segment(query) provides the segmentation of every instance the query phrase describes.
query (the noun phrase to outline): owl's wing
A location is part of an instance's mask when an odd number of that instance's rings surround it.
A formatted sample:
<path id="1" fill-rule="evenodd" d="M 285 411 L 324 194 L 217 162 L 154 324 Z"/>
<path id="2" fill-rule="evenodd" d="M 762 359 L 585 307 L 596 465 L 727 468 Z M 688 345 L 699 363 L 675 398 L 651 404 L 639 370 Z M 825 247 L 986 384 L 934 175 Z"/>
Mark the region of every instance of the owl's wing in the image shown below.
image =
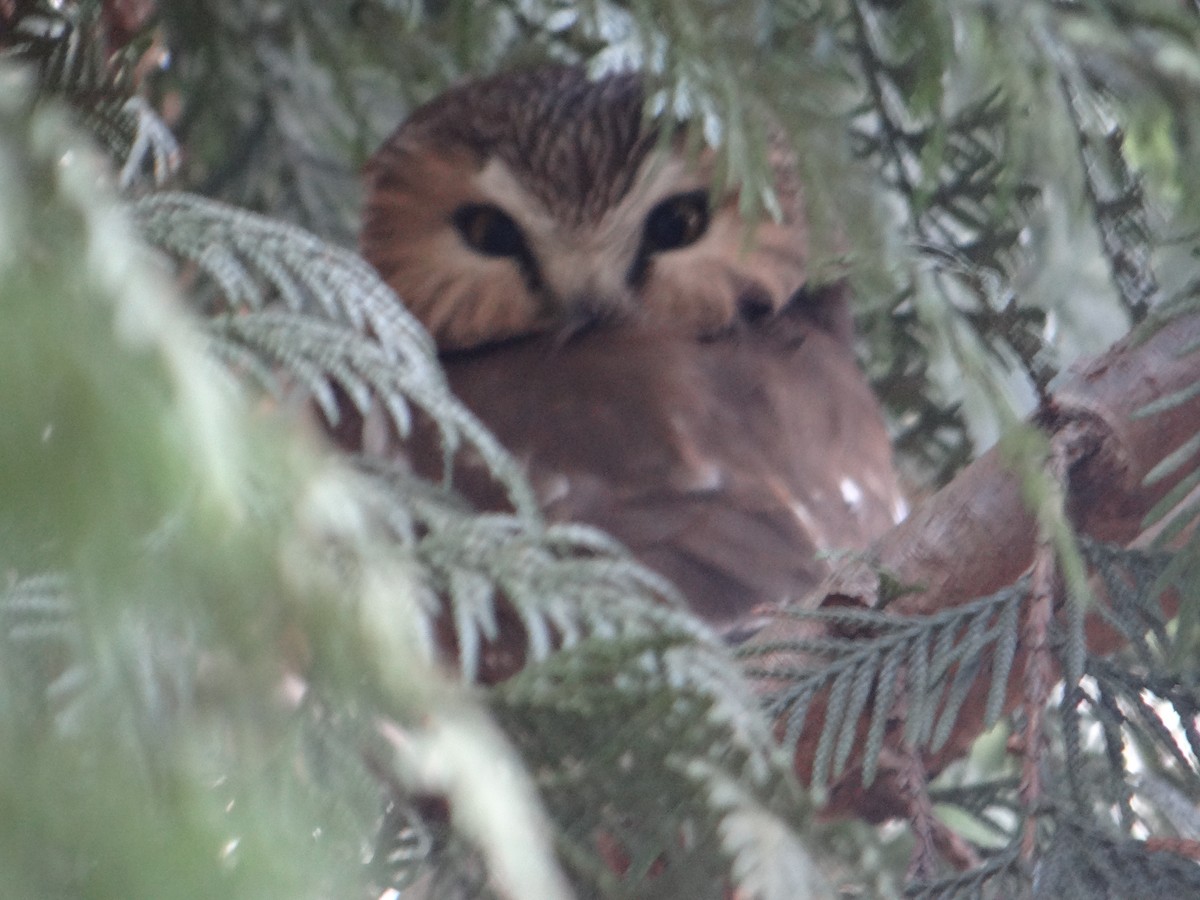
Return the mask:
<path id="1" fill-rule="evenodd" d="M 903 504 L 893 472 L 890 443 L 876 402 L 845 343 L 803 317 L 784 315 L 762 325 L 742 327 L 705 341 L 635 328 L 597 329 L 564 342 L 537 337 L 445 359 L 452 387 L 525 465 L 549 518 L 589 522 L 613 534 L 644 562 L 674 581 L 697 612 L 721 629 L 744 621 L 750 610 L 802 596 L 827 571 L 826 552 L 861 547 L 896 521 Z M 456 475 L 456 487 L 485 507 L 500 502 L 492 486 L 467 464 Z M 439 471 L 440 454 L 427 449 L 416 465 L 431 475 Z"/>

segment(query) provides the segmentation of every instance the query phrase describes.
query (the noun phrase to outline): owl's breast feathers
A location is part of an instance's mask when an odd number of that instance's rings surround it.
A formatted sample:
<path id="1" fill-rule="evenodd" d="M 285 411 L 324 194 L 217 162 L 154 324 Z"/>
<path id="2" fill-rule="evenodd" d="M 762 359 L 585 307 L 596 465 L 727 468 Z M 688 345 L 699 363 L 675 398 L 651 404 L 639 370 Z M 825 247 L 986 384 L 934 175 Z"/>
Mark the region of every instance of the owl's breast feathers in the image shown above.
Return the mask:
<path id="1" fill-rule="evenodd" d="M 893 471 L 890 443 L 876 402 L 846 343 L 811 319 L 806 310 L 790 308 L 764 322 L 740 325 L 709 340 L 636 326 L 592 330 L 564 342 L 548 334 L 443 357 L 453 390 L 524 464 L 549 519 L 590 522 L 615 536 L 645 563 L 673 581 L 696 611 L 720 629 L 746 625 L 752 610 L 802 597 L 827 571 L 826 551 L 860 547 L 894 523 L 904 506 Z M 478 504 L 495 507 L 503 502 L 483 470 L 467 460 L 455 472 L 455 486 Z M 418 439 L 413 448 L 416 468 L 432 478 L 441 473 L 442 455 L 433 441 Z"/>

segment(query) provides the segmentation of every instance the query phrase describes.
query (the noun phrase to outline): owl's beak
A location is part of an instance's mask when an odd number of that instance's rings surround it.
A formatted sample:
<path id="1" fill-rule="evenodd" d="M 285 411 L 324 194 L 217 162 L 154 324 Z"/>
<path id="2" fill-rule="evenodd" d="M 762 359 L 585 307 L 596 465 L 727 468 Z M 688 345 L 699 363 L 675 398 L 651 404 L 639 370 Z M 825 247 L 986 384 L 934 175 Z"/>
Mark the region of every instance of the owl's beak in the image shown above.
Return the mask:
<path id="1" fill-rule="evenodd" d="M 562 300 L 559 314 L 555 317 L 558 323 L 557 336 L 560 343 L 564 344 L 576 337 L 595 328 L 600 328 L 611 325 L 628 317 L 631 310 L 629 298 L 605 294 L 594 291 L 588 291 L 567 296 Z"/>

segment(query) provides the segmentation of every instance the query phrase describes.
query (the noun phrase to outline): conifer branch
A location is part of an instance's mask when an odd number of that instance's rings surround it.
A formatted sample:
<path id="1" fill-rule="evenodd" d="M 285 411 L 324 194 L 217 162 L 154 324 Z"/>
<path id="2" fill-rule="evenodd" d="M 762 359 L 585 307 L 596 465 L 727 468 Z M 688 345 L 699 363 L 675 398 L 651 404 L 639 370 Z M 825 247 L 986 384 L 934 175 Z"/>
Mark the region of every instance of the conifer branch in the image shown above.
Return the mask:
<path id="1" fill-rule="evenodd" d="M 1082 534 L 1126 544 L 1138 538 L 1145 516 L 1171 488 L 1195 471 L 1197 459 L 1154 484 L 1146 485 L 1146 475 L 1195 434 L 1200 417 L 1200 396 L 1148 417 L 1141 414 L 1148 404 L 1188 387 L 1200 377 L 1200 315 L 1175 318 L 1147 337 L 1148 328 L 1127 338 L 1103 356 L 1077 367 L 1053 394 L 1054 406 L 1043 414 L 1040 421 L 1053 434 L 1070 428 L 1077 431 L 1069 464 L 1067 507 Z M 1038 526 L 1023 497 L 1020 481 L 998 447 L 979 459 L 874 545 L 870 555 L 874 572 L 915 588 L 888 602 L 879 574 L 864 575 L 861 564 L 839 570 L 801 608 L 859 607 L 865 610 L 886 608 L 887 616 L 912 615 L 934 616 L 1015 581 L 1034 561 Z M 829 634 L 829 623 L 781 616 L 739 648 L 746 668 L 766 696 L 778 696 L 791 671 L 806 671 L 809 647 Z M 905 813 L 894 774 L 881 770 L 870 788 L 861 785 L 861 757 L 852 757 L 846 773 L 831 787 L 829 810 L 874 818 Z M 926 756 L 926 765 L 935 772 L 962 752 L 985 726 L 987 684 L 975 684 L 945 745 Z M 802 773 L 816 754 L 822 730 L 794 734 L 785 718 L 777 722 L 778 731 L 796 736 L 787 745 Z M 1091 652 L 1109 652 L 1123 643 L 1118 633 L 1101 629 L 1094 614 L 1087 625 Z M 1013 673 L 1021 673 L 1029 647 L 1018 647 Z M 1010 684 L 1005 705 L 1013 704 L 1021 692 Z M 894 731 L 884 745 L 899 738 Z"/>
<path id="2" fill-rule="evenodd" d="M 136 184 L 148 168 L 153 185 L 163 185 L 179 168 L 180 151 L 172 132 L 140 94 L 141 75 L 161 57 L 161 49 L 146 41 L 136 40 L 146 29 L 153 12 L 153 4 L 91 3 L 59 3 L 46 0 L 20 0 L 7 9 L 0 3 L 0 54 L 31 64 L 37 71 L 37 89 L 41 94 L 57 96 L 67 102 L 83 123 L 120 163 L 119 184 L 124 189 Z"/>

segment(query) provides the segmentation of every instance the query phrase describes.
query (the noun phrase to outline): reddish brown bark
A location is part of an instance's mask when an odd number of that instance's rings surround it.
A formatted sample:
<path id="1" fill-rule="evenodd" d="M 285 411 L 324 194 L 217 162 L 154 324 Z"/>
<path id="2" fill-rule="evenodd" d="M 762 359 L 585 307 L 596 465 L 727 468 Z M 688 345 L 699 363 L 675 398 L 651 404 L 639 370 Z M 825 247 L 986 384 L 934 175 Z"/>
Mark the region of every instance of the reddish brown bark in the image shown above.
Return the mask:
<path id="1" fill-rule="evenodd" d="M 1138 414 L 1146 405 L 1200 382 L 1200 315 L 1179 318 L 1145 340 L 1131 335 L 1099 358 L 1074 367 L 1053 394 L 1052 407 L 1039 413 L 1039 420 L 1059 450 L 1067 455 L 1067 508 L 1079 531 L 1105 541 L 1127 543 L 1137 539 L 1147 512 L 1177 483 L 1200 464 L 1195 458 L 1170 476 L 1146 485 L 1146 476 L 1160 462 L 1200 430 L 1200 397 L 1150 417 Z M 1020 485 L 997 449 L 991 450 L 879 540 L 873 547 L 874 568 L 853 564 L 835 573 L 804 608 L 838 605 L 876 607 L 879 603 L 877 570 L 889 572 L 905 584 L 924 588 L 897 598 L 886 607 L 897 614 L 918 615 L 952 607 L 992 593 L 1017 580 L 1033 563 L 1039 536 L 1038 524 L 1023 500 Z M 878 819 L 907 813 L 903 773 L 888 760 L 906 758 L 900 743 L 903 711 L 898 708 L 886 739 L 878 775 L 870 788 L 864 788 L 854 759 L 832 787 L 827 812 Z M 963 753 L 983 730 L 986 673 L 979 678 L 946 745 L 924 759 L 931 773 Z M 813 634 L 820 625 L 779 617 L 747 642 L 746 648 L 768 647 Z M 825 699 L 818 697 L 794 751 L 795 768 L 803 779 L 810 775 Z M 803 656 L 785 650 L 774 650 L 748 658 L 747 669 L 758 673 L 807 665 Z M 1020 648 L 1010 677 L 1009 706 L 1019 700 L 1025 668 L 1026 648 Z M 1110 650 L 1117 640 L 1111 631 L 1088 628 L 1094 649 Z M 781 681 L 757 673 L 759 689 L 769 695 Z"/>

